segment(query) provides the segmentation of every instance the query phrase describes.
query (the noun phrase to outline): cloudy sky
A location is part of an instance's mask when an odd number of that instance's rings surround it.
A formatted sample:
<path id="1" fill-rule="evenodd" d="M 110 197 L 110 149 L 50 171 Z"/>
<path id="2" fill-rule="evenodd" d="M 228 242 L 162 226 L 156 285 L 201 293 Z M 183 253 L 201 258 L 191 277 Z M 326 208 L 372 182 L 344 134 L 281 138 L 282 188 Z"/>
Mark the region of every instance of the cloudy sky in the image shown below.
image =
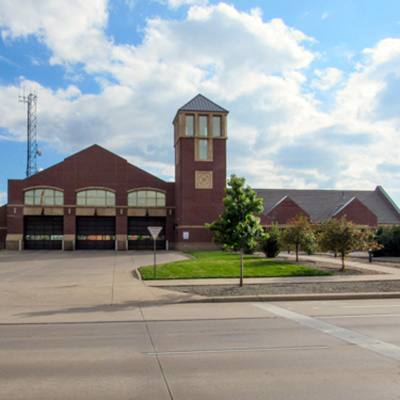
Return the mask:
<path id="1" fill-rule="evenodd" d="M 37 93 L 37 137 L 42 156 L 38 158 L 38 167 L 45 169 L 77 151 L 96 143 L 125 158 L 130 162 L 166 180 L 174 180 L 173 119 L 178 108 L 200 93 L 229 110 L 228 172 L 243 176 L 253 188 L 355 189 L 372 190 L 381 184 L 393 199 L 400 205 L 400 0 L 301 0 L 236 0 L 224 3 L 210 0 L 0 0 L 0 204 L 7 203 L 7 179 L 24 179 L 26 170 L 26 123 L 27 105 L 18 101 L 20 96 Z"/>

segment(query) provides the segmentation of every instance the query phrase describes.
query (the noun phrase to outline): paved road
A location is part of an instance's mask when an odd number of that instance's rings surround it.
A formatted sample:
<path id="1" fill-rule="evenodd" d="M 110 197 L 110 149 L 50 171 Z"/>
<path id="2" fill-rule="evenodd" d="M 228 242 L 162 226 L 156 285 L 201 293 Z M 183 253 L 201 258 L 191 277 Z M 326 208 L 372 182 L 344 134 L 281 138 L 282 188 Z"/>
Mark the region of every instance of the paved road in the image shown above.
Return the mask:
<path id="1" fill-rule="evenodd" d="M 400 300 L 363 301 L 211 304 L 186 304 L 141 306 L 139 311 L 127 322 L 92 323 L 22 324 L 0 325 L 0 398 L 17 400 L 94 399 L 140 399 L 175 400 L 236 399 L 355 400 L 398 399 L 400 394 Z"/>
<path id="2" fill-rule="evenodd" d="M 155 399 L 159 400 L 250 399 L 343 400 L 398 399 L 400 394 L 400 300 L 305 302 L 202 304 L 181 304 L 193 296 L 149 287 L 131 276 L 131 271 L 140 265 L 152 263 L 152 253 L 135 257 L 135 253 L 95 252 L 0 252 L 0 399 L 86 399 Z M 172 260 L 183 256 L 177 253 L 164 253 L 164 258 Z"/>

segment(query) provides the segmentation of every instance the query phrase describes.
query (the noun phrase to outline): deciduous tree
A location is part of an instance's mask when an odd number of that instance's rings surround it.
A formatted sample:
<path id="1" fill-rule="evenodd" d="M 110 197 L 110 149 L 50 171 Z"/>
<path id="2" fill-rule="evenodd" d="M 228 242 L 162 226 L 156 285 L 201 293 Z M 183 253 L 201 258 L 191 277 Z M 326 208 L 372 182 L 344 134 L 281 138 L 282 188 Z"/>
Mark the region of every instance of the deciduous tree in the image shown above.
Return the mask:
<path id="1" fill-rule="evenodd" d="M 342 265 L 340 271 L 345 271 L 345 257 L 351 252 L 357 250 L 368 250 L 371 248 L 375 249 L 378 246 L 374 239 L 374 232 L 370 229 L 360 229 L 354 222 L 346 220 L 346 216 L 339 219 L 330 219 L 324 222 L 321 227 L 321 232 L 318 238 L 318 242 L 319 246 L 322 251 L 330 251 L 341 256 Z"/>
<path id="2" fill-rule="evenodd" d="M 316 242 L 316 237 L 314 231 L 314 224 L 312 224 L 306 216 L 302 215 L 298 215 L 295 217 L 290 219 L 287 224 L 287 228 L 281 233 L 280 237 L 280 241 L 282 245 L 290 247 L 293 246 L 295 247 L 296 257 L 296 261 L 298 261 L 299 250 L 302 249 L 306 251 L 311 251 L 314 249 Z"/>
<path id="3" fill-rule="evenodd" d="M 243 286 L 243 253 L 245 249 L 250 249 L 256 246 L 258 241 L 266 236 L 262 228 L 259 223 L 259 219 L 254 215 L 261 213 L 263 209 L 262 204 L 262 199 L 257 198 L 255 193 L 250 186 L 245 186 L 245 178 L 239 178 L 235 175 L 231 175 L 230 179 L 227 181 L 228 186 L 225 190 L 226 196 L 223 201 L 226 210 L 221 214 L 219 219 L 205 226 L 217 235 L 213 238 L 213 243 L 223 244 L 224 249 L 231 249 L 236 251 L 240 251 L 241 256 L 240 275 L 240 286 Z"/>

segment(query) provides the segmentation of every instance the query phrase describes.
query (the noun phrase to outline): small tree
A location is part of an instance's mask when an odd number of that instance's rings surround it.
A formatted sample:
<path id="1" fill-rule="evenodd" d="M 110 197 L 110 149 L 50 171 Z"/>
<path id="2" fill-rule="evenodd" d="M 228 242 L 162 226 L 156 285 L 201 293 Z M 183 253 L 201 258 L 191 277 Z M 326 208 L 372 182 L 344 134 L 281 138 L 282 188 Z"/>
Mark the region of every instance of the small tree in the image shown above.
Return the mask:
<path id="1" fill-rule="evenodd" d="M 296 261 L 300 260 L 299 259 L 299 250 L 302 249 L 306 251 L 313 251 L 315 247 L 316 241 L 316 237 L 314 231 L 314 225 L 310 222 L 308 218 L 303 215 L 298 215 L 288 221 L 287 225 L 287 229 L 282 232 L 280 236 L 280 241 L 282 245 L 289 247 L 294 246 L 296 254 Z"/>
<path id="2" fill-rule="evenodd" d="M 351 251 L 364 249 L 377 248 L 377 244 L 374 240 L 374 235 L 371 229 L 365 229 L 363 232 L 354 222 L 346 220 L 346 215 L 339 219 L 330 219 L 324 222 L 318 239 L 319 246 L 322 251 L 330 251 L 341 256 L 342 265 L 340 271 L 345 271 L 345 258 Z"/>
<path id="3" fill-rule="evenodd" d="M 253 248 L 257 245 L 257 241 L 265 237 L 263 230 L 259 223 L 259 219 L 253 214 L 258 214 L 262 212 L 262 199 L 258 199 L 255 192 L 249 186 L 245 186 L 245 179 L 236 177 L 236 175 L 232 175 L 227 182 L 228 186 L 225 190 L 226 196 L 223 201 L 226 210 L 221 214 L 219 219 L 210 224 L 206 224 L 206 227 L 217 234 L 213 239 L 213 243 L 223 244 L 224 249 L 231 249 L 236 251 L 240 251 L 241 256 L 240 271 L 240 286 L 243 286 L 243 251 Z"/>
<path id="4" fill-rule="evenodd" d="M 281 252 L 282 248 L 282 246 L 279 240 L 279 237 L 281 232 L 277 225 L 273 224 L 272 224 L 270 228 L 268 228 L 267 233 L 269 236 L 262 240 L 260 244 L 260 249 L 265 253 L 266 257 L 270 258 L 274 258 Z"/>

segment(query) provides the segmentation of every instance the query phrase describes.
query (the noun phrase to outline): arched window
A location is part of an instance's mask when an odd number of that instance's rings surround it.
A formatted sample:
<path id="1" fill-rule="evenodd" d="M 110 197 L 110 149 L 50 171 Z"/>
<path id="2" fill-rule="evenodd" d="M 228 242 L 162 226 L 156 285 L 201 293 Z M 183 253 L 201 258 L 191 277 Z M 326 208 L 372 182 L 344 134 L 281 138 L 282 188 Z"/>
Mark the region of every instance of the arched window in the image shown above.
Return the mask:
<path id="1" fill-rule="evenodd" d="M 115 206 L 115 193 L 107 190 L 101 189 L 87 189 L 89 190 L 84 190 L 77 192 L 77 206 Z"/>
<path id="2" fill-rule="evenodd" d="M 55 205 L 63 205 L 64 201 L 64 195 L 62 191 L 53 189 L 45 188 L 38 188 L 26 191 L 25 190 L 25 194 L 24 203 L 26 205 L 39 205 L 43 206 L 50 205 L 48 206 Z"/>
<path id="3" fill-rule="evenodd" d="M 165 193 L 153 190 L 136 190 L 128 194 L 128 206 L 133 207 L 166 207 L 166 198 Z"/>

